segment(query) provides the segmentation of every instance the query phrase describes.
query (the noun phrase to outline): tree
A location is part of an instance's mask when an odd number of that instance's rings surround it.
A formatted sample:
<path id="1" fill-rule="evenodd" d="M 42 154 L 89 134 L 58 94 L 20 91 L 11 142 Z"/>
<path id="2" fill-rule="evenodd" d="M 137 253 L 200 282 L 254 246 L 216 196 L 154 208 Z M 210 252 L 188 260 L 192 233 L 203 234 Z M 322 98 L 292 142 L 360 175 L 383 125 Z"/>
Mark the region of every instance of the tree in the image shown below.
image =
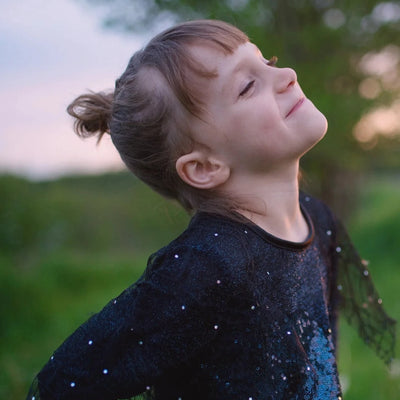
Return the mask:
<path id="1" fill-rule="evenodd" d="M 400 124 L 391 126 L 391 138 L 378 141 L 379 128 L 374 130 L 363 115 L 378 107 L 396 107 L 395 100 L 400 94 L 400 1 L 381 2 L 374 0 L 218 0 L 84 0 L 95 5 L 102 5 L 107 11 L 106 26 L 136 32 L 154 27 L 166 21 L 173 22 L 194 18 L 217 18 L 233 23 L 245 31 L 267 57 L 277 55 L 281 66 L 291 65 L 296 71 L 305 92 L 328 118 L 330 128 L 327 137 L 302 162 L 308 172 L 312 190 L 325 199 L 345 218 L 349 205 L 349 199 L 354 198 L 358 172 L 364 170 L 371 159 L 380 165 L 390 152 L 398 152 L 400 148 Z M 386 72 L 390 65 L 390 79 Z M 382 156 L 381 147 L 386 149 Z M 392 146 L 387 146 L 388 139 Z"/>

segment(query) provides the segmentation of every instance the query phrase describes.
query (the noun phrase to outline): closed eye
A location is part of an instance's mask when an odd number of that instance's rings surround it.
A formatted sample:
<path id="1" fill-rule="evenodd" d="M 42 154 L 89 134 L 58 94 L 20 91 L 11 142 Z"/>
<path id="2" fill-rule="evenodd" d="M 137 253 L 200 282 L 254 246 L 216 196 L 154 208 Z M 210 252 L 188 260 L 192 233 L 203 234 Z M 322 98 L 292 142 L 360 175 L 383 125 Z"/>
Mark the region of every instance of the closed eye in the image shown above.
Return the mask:
<path id="1" fill-rule="evenodd" d="M 241 92 L 240 91 L 239 97 L 244 96 L 253 86 L 255 82 L 255 80 L 253 80 L 249 82 Z"/>

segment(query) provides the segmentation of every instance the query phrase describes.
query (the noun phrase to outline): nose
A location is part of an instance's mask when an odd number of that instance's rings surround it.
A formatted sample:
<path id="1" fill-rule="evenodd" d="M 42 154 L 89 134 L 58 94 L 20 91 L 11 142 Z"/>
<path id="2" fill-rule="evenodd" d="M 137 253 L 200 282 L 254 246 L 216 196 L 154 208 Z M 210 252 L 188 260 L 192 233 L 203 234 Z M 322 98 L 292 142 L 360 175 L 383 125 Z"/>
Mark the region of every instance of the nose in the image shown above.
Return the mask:
<path id="1" fill-rule="evenodd" d="M 289 68 L 278 68 L 274 71 L 276 71 L 275 82 L 275 89 L 277 93 L 281 93 L 292 87 L 297 81 L 297 75 L 295 71 L 293 69 Z"/>

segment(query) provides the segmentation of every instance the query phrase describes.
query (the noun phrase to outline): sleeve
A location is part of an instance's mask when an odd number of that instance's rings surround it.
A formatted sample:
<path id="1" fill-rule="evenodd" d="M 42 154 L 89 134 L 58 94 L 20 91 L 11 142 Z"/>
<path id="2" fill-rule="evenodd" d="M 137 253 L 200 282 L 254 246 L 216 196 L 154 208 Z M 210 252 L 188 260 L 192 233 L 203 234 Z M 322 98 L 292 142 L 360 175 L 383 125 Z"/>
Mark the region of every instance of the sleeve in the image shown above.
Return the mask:
<path id="1" fill-rule="evenodd" d="M 214 294 L 214 273 L 204 273 L 206 265 L 208 271 L 218 270 L 217 261 L 193 249 L 182 248 L 150 258 L 148 268 L 140 280 L 106 305 L 102 311 L 92 317 L 80 327 L 63 343 L 36 377 L 26 400 L 81 400 L 99 399 L 106 400 L 128 398 L 150 390 L 157 379 L 168 374 L 168 370 L 176 367 L 186 362 L 212 340 L 215 335 L 215 304 L 220 304 Z"/>
<path id="2" fill-rule="evenodd" d="M 334 249 L 336 265 L 336 285 L 337 301 L 340 313 L 344 316 L 351 325 L 357 329 L 359 335 L 375 352 L 388 365 L 394 356 L 396 322 L 387 315 L 383 307 L 382 302 L 374 285 L 367 267 L 367 262 L 361 259 L 357 251 L 353 245 L 342 223 L 337 221 L 336 226 L 336 237 Z"/>

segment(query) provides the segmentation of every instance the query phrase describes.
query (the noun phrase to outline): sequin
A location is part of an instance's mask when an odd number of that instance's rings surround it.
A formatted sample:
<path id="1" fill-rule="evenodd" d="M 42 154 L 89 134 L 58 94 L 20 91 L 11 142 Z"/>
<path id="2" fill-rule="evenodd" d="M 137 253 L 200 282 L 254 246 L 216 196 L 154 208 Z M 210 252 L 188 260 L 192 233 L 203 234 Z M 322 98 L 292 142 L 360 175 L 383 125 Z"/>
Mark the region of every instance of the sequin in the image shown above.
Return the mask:
<path id="1" fill-rule="evenodd" d="M 93 343 L 93 341 L 91 340 L 90 341 L 89 339 L 88 344 L 90 347 Z"/>
<path id="2" fill-rule="evenodd" d="M 382 302 L 383 302 L 381 298 L 380 298 L 377 300 L 378 304 L 382 304 Z"/>
<path id="3" fill-rule="evenodd" d="M 75 382 L 71 382 L 70 384 L 70 388 L 71 386 L 72 388 L 76 386 Z"/>
<path id="4" fill-rule="evenodd" d="M 327 230 L 326 233 L 329 237 L 330 236 L 332 235 L 332 231 L 331 230 Z"/>
<path id="5" fill-rule="evenodd" d="M 342 251 L 341 247 L 339 246 L 337 247 L 336 248 L 336 252 L 339 253 Z"/>
<path id="6" fill-rule="evenodd" d="M 218 233 L 214 233 L 214 235 L 216 238 L 219 234 Z"/>
<path id="7" fill-rule="evenodd" d="M 115 300 L 114 299 L 113 304 L 116 304 L 117 302 L 117 300 Z"/>
<path id="8" fill-rule="evenodd" d="M 68 363 L 74 368 L 77 390 L 87 390 L 86 382 L 99 382 L 99 387 L 93 388 L 92 398 L 100 398 L 105 382 L 108 388 L 126 392 L 135 385 L 151 391 L 146 394 L 156 398 L 159 392 L 157 383 L 150 387 L 151 378 L 144 373 L 149 370 L 161 374 L 158 357 L 171 363 L 169 370 L 185 376 L 186 362 L 180 371 L 181 354 L 187 355 L 193 364 L 188 364 L 196 381 L 195 386 L 190 379 L 170 389 L 169 398 L 178 400 L 178 392 L 185 393 L 185 400 L 196 397 L 206 399 L 212 391 L 220 391 L 220 398 L 230 398 L 233 393 L 241 393 L 237 400 L 260 400 L 259 396 L 279 398 L 338 398 L 340 391 L 334 359 L 334 319 L 327 312 L 328 306 L 336 307 L 336 303 L 328 304 L 342 287 L 331 280 L 332 254 L 339 243 L 342 247 L 339 263 L 346 264 L 350 259 L 351 277 L 339 273 L 337 282 L 343 282 L 346 299 L 354 284 L 353 275 L 362 276 L 365 268 L 352 259 L 351 244 L 340 236 L 333 226 L 332 215 L 313 205 L 301 204 L 322 227 L 315 231 L 315 239 L 294 251 L 281 242 L 276 246 L 252 225 L 244 225 L 222 217 L 199 213 L 185 234 L 150 258 L 147 271 L 138 286 L 128 288 L 127 292 L 116 298 L 119 302 L 115 307 L 112 302 L 94 318 L 90 319 L 83 332 L 72 335 L 57 353 L 57 360 L 48 366 L 49 374 L 63 375 L 57 371 Z M 130 356 L 126 362 L 113 363 L 114 355 L 127 343 L 133 342 L 137 349 L 130 349 L 137 354 L 138 364 Z M 362 301 L 368 301 L 371 308 L 380 309 L 378 296 L 367 291 L 361 291 L 364 300 L 358 298 L 357 311 L 362 307 Z M 209 344 L 213 337 L 222 339 L 217 343 L 225 344 L 197 357 L 204 336 Z M 59 391 L 68 389 L 71 381 L 56 375 Z M 72 349 L 85 347 L 83 358 L 72 357 Z M 169 329 L 159 329 L 164 317 L 173 319 Z M 150 365 L 142 365 L 143 350 L 149 353 Z M 176 382 L 175 376 L 166 372 L 161 379 Z M 231 355 L 232 368 L 221 355 Z M 113 371 L 103 376 L 101 367 L 108 367 Z M 358 281 L 364 287 L 371 282 L 364 278 Z M 95 340 L 97 345 L 87 350 L 88 344 Z M 81 380 L 83 367 L 89 375 Z M 337 285 L 337 289 L 329 296 L 332 285 Z M 334 246 L 330 236 L 339 238 Z M 291 387 L 298 389 L 299 393 L 290 393 Z M 136 300 L 138 305 L 146 307 L 135 310 Z M 282 271 L 282 264 L 292 267 Z M 143 319 L 148 325 L 141 329 Z M 332 228 L 331 235 L 327 233 L 328 226 Z M 71 365 L 82 360 L 82 365 Z M 163 347 L 159 343 L 172 343 Z M 215 376 L 220 373 L 220 378 L 216 381 Z M 173 280 L 176 276 L 185 278 Z M 371 293 L 372 301 L 367 300 Z M 114 392 L 110 396 L 118 397 Z"/>
<path id="9" fill-rule="evenodd" d="M 364 276 L 368 276 L 369 275 L 369 271 L 368 270 L 364 270 L 363 273 Z"/>
<path id="10" fill-rule="evenodd" d="M 342 285 L 338 285 L 337 288 L 339 291 L 342 291 L 343 288 Z"/>
<path id="11" fill-rule="evenodd" d="M 103 369 L 103 371 L 102 371 L 104 375 L 107 375 L 108 373 L 108 369 Z"/>

